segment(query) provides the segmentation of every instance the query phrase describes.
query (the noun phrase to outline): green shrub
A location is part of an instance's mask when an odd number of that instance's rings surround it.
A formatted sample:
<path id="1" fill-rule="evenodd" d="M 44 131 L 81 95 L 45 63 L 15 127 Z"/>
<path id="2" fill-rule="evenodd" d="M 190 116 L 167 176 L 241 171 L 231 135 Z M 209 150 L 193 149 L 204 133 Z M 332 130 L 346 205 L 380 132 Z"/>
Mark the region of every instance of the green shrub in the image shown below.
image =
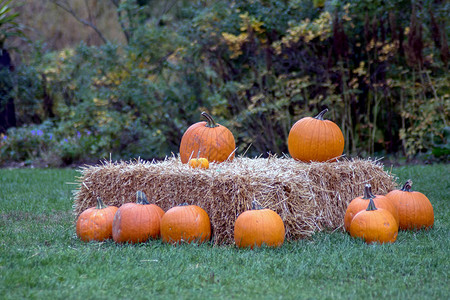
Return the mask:
<path id="1" fill-rule="evenodd" d="M 41 126 L 24 126 L 17 128 L 10 128 L 7 132 L 7 134 L 2 134 L 0 144 L 0 163 L 11 162 L 22 162 L 28 165 L 37 159 L 42 158 L 55 149 L 56 144 L 53 134 L 50 130 L 50 124 L 46 123 Z"/>
<path id="2" fill-rule="evenodd" d="M 177 153 L 182 134 L 190 125 L 198 121 L 202 110 L 209 110 L 220 123 L 231 129 L 237 140 L 238 154 L 259 155 L 268 152 L 287 153 L 287 137 L 292 124 L 302 117 L 314 115 L 325 106 L 331 109 L 328 118 L 340 125 L 346 140 L 345 154 L 369 156 L 400 152 L 410 158 L 423 153 L 442 156 L 439 145 L 446 145 L 448 140 L 443 132 L 449 121 L 448 52 L 444 23 L 449 7 L 432 1 L 415 4 L 408 1 L 387 2 L 379 1 L 316 2 L 312 1 L 204 1 L 193 4 L 188 1 L 178 5 L 172 14 L 158 15 L 151 10 L 152 1 L 140 6 L 134 1 L 121 1 L 120 9 L 128 39 L 126 45 L 107 43 L 101 46 L 88 46 L 82 43 L 77 48 L 39 56 L 17 71 L 14 92 L 19 118 L 23 124 L 38 123 L 48 120 L 59 143 L 55 148 L 62 162 L 109 157 L 126 159 L 139 156 L 146 158 L 162 157 Z M 92 134 L 78 139 L 77 132 Z"/>
<path id="3" fill-rule="evenodd" d="M 50 122 L 45 122 L 39 125 L 25 126 L 14 128 L 10 128 L 7 133 L 1 135 L 0 146 L 0 164 L 4 164 L 13 162 L 28 165 L 51 167 L 59 167 L 79 162 L 96 162 L 101 158 L 109 158 L 109 154 L 100 148 L 109 142 L 104 141 L 101 136 L 95 135 L 88 130 L 72 132 L 63 131 L 61 127 L 57 127 Z M 99 157 L 100 154 L 104 156 Z"/>

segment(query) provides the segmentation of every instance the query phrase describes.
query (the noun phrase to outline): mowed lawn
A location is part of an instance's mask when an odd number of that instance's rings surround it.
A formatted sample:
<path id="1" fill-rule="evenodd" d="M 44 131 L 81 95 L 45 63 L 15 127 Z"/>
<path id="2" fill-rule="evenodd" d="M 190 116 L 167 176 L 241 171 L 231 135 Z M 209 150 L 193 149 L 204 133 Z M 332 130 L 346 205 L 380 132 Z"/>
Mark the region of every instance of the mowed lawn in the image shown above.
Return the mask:
<path id="1" fill-rule="evenodd" d="M 286 243 L 279 249 L 240 250 L 232 246 L 190 245 L 170 246 L 154 240 L 140 245 L 118 245 L 112 242 L 96 243 L 84 243 L 76 238 L 72 208 L 72 192 L 77 186 L 72 184 L 79 173 L 71 169 L 0 169 L 0 299 L 256 299 L 450 299 L 449 271 L 450 267 L 450 165 L 416 165 L 392 169 L 402 183 L 410 177 L 413 181 L 413 189 L 423 192 L 431 200 L 435 213 L 435 226 L 431 231 L 400 232 L 396 243 L 387 245 L 367 245 L 340 231 L 318 233 L 309 239 Z"/>

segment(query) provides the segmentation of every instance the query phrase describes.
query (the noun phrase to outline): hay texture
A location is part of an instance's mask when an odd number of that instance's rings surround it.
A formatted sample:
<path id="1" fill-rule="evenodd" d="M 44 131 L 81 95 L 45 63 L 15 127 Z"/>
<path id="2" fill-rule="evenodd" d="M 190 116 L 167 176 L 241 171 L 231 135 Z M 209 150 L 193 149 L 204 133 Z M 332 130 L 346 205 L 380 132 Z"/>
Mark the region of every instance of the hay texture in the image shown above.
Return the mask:
<path id="1" fill-rule="evenodd" d="M 160 162 L 149 162 L 140 160 L 129 162 L 105 162 L 100 165 L 80 168 L 79 187 L 75 192 L 74 203 L 74 212 L 77 216 L 86 209 L 95 205 L 97 196 L 101 197 L 106 204 L 118 206 L 128 202 L 134 202 L 136 191 L 141 190 L 145 192 L 150 202 L 156 204 L 166 211 L 172 207 L 184 203 L 195 204 L 206 210 L 210 217 L 215 244 L 234 244 L 233 233 L 235 220 L 240 213 L 251 208 L 251 204 L 254 199 L 262 206 L 276 211 L 283 219 L 286 229 L 286 239 L 293 240 L 311 236 L 315 231 L 328 230 L 335 230 L 342 227 L 346 207 L 351 200 L 363 194 L 364 184 L 371 183 L 374 194 L 385 194 L 396 187 L 395 178 L 383 169 L 382 165 L 376 161 L 357 159 L 345 159 L 332 163 L 302 163 L 289 158 L 247 158 L 239 157 L 230 162 L 219 164 L 211 163 L 209 170 L 193 169 L 186 164 L 182 164 L 179 158 L 172 157 Z"/>

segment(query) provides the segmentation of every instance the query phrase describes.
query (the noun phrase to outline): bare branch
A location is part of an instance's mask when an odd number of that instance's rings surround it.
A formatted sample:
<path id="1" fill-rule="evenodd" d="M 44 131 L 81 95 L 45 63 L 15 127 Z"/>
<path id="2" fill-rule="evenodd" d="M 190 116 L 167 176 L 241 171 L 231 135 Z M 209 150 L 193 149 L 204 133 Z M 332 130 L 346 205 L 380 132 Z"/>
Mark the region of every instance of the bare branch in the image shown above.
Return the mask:
<path id="1" fill-rule="evenodd" d="M 88 0 L 84 0 L 84 3 L 88 13 L 88 21 L 93 24 L 94 24 L 94 19 L 92 15 L 91 10 L 89 5 Z"/>
<path id="2" fill-rule="evenodd" d="M 102 40 L 104 43 L 108 43 L 108 41 L 102 33 L 93 23 L 86 20 L 78 16 L 71 6 L 68 2 L 67 0 L 52 0 L 50 1 L 67 12 L 75 18 L 80 23 L 93 29 Z"/>
<path id="3" fill-rule="evenodd" d="M 116 8 L 118 20 L 122 30 L 125 36 L 125 38 L 127 42 L 128 43 L 130 39 L 130 34 L 123 20 L 122 14 L 120 10 L 119 12 L 119 8 L 121 0 L 110 0 L 111 2 Z"/>

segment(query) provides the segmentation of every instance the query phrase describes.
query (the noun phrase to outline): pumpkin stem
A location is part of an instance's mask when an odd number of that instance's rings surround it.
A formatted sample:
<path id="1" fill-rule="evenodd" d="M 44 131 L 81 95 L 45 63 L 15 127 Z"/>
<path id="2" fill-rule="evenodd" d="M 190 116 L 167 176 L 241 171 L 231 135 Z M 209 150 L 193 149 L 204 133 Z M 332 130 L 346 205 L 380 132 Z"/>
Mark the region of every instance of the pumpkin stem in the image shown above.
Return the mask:
<path id="1" fill-rule="evenodd" d="M 410 179 L 408 179 L 403 186 L 401 190 L 401 191 L 405 191 L 410 192 L 413 190 L 411 190 L 412 186 L 412 180 Z"/>
<path id="2" fill-rule="evenodd" d="M 369 202 L 369 204 L 366 210 L 367 211 L 372 211 L 377 210 L 377 207 L 376 207 L 374 202 L 372 197 L 371 199 L 370 197 Z"/>
<path id="3" fill-rule="evenodd" d="M 104 204 L 104 203 L 100 197 L 97 197 L 97 204 L 96 209 L 103 209 L 108 207 L 108 205 Z"/>
<path id="4" fill-rule="evenodd" d="M 205 112 L 202 112 L 201 115 L 207 119 L 207 122 L 206 127 L 212 128 L 217 127 L 219 126 L 209 114 Z"/>
<path id="5" fill-rule="evenodd" d="M 328 112 L 328 109 L 327 108 L 325 109 L 318 114 L 315 118 L 316 119 L 320 120 L 324 120 L 323 117 L 326 112 Z"/>
<path id="6" fill-rule="evenodd" d="M 260 210 L 264 208 L 254 200 L 252 202 L 252 210 Z"/>
<path id="7" fill-rule="evenodd" d="M 362 199 L 367 200 L 368 200 L 375 197 L 372 193 L 371 189 L 371 185 L 370 184 L 366 184 L 364 190 L 364 195 Z"/>
<path id="8" fill-rule="evenodd" d="M 136 202 L 137 204 L 141 204 L 146 205 L 144 204 L 149 204 L 148 200 L 144 192 L 140 191 L 137 191 L 136 196 Z"/>

